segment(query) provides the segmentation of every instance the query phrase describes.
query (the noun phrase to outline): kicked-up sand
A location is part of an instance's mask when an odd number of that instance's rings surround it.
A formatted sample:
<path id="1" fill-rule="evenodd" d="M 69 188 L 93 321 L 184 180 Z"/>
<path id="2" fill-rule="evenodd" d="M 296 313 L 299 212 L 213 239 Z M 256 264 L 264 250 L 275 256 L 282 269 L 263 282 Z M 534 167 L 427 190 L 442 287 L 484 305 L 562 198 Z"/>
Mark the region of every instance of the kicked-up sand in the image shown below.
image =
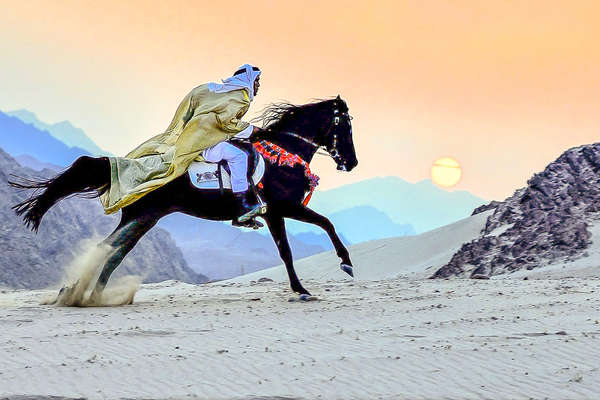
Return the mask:
<path id="1" fill-rule="evenodd" d="M 39 305 L 47 291 L 1 291 L 0 296 L 0 397 L 26 395 L 102 398 L 176 398 L 241 399 L 271 397 L 343 399 L 595 399 L 600 395 L 600 278 L 564 278 L 560 280 L 529 279 L 455 280 L 304 281 L 305 286 L 320 300 L 300 303 L 284 283 L 230 283 L 194 286 L 171 281 L 142 286 L 132 305 L 97 308 L 71 308 Z"/>

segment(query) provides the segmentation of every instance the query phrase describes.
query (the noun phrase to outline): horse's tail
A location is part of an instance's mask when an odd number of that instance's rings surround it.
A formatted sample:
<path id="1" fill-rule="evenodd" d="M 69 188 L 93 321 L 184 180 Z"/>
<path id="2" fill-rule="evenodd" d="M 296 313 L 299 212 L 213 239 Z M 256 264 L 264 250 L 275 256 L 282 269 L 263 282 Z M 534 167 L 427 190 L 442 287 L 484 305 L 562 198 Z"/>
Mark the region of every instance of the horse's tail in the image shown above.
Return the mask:
<path id="1" fill-rule="evenodd" d="M 51 179 L 31 179 L 14 176 L 14 179 L 8 181 L 10 186 L 21 189 L 34 189 L 33 194 L 26 200 L 12 207 L 16 214 L 23 217 L 25 225 L 33 231 L 37 232 L 42 219 L 46 212 L 55 204 L 65 198 L 75 195 L 81 195 L 88 198 L 98 197 L 108 189 L 110 184 L 110 164 L 108 158 L 104 157 L 97 158 L 82 156 L 77 159 L 69 168 Z"/>

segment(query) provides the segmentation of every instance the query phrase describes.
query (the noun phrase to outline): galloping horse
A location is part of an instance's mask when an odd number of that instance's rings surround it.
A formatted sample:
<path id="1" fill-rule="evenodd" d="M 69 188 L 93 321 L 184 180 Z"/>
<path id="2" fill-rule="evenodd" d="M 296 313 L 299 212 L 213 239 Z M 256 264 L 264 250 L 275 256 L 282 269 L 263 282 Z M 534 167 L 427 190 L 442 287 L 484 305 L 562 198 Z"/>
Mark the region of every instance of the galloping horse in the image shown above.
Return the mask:
<path id="1" fill-rule="evenodd" d="M 317 225 L 326 231 L 341 261 L 340 268 L 353 277 L 352 264 L 347 250 L 336 233 L 334 226 L 328 219 L 304 205 L 305 196 L 310 187 L 316 184 L 308 166 L 318 149 L 324 148 L 336 163 L 339 171 L 350 171 L 358 164 L 352 138 L 351 118 L 345 100 L 338 98 L 297 106 L 287 103 L 273 104 L 259 117 L 268 133 L 263 141 L 255 145 L 268 147 L 273 153 L 265 159 L 266 169 L 258 191 L 267 205 L 267 212 L 262 216 L 265 220 L 287 270 L 292 291 L 300 294 L 311 295 L 300 283 L 294 269 L 292 255 L 286 234 L 284 218 L 290 218 Z M 174 212 L 180 212 L 200 218 L 225 221 L 236 219 L 236 204 L 231 191 L 205 190 L 194 188 L 187 173 L 169 183 L 149 193 L 135 202 L 123 208 L 119 226 L 102 242 L 113 249 L 105 260 L 91 297 L 100 298 L 111 274 L 144 234 L 150 230 L 162 217 Z M 67 170 L 50 180 L 9 182 L 14 187 L 30 189 L 44 189 L 40 195 L 36 192 L 27 200 L 12 207 L 16 212 L 33 231 L 37 231 L 43 216 L 52 206 L 65 197 L 86 194 L 95 197 L 107 190 L 111 177 L 109 160 L 105 157 L 92 157 L 84 156 L 77 159 Z M 286 157 L 300 162 L 285 162 Z"/>

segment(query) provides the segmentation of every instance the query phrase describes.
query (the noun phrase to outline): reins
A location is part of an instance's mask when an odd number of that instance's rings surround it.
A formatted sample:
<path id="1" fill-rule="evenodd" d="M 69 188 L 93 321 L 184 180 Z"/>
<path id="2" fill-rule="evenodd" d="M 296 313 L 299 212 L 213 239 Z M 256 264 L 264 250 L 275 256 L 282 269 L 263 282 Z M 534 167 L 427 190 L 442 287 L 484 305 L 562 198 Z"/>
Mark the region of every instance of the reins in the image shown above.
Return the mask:
<path id="1" fill-rule="evenodd" d="M 308 178 L 310 190 L 303 202 L 304 207 L 308 204 L 317 185 L 318 185 L 319 177 L 310 171 L 309 164 L 296 154 L 290 153 L 285 149 L 267 140 L 263 140 L 252 144 L 254 148 L 266 159 L 272 163 L 280 165 L 286 165 L 292 167 L 299 163 L 304 169 L 304 175 Z M 278 133 L 296 138 L 312 146 L 316 149 L 315 154 L 330 156 L 337 164 L 340 156 L 337 146 L 338 141 L 337 136 L 337 132 L 334 132 L 330 150 L 327 145 L 320 144 L 311 139 L 306 138 L 294 132 L 288 131 L 281 131 Z M 338 126 L 340 122 L 339 110 L 336 108 L 333 112 L 334 115 L 327 131 L 323 137 L 328 138 L 334 128 Z M 240 141 L 250 142 L 245 139 Z M 353 118 L 348 115 L 349 119 Z"/>
<path id="2" fill-rule="evenodd" d="M 339 153 L 337 149 L 337 133 L 334 133 L 333 138 L 331 150 L 328 149 L 326 145 L 319 144 L 310 139 L 304 137 L 297 134 L 293 132 L 287 131 L 282 131 L 281 134 L 285 134 L 296 138 L 301 140 L 311 145 L 317 149 L 315 154 L 323 155 L 331 157 L 335 161 L 337 161 L 339 157 Z M 327 132 L 325 133 L 324 137 L 327 138 L 331 132 L 334 127 L 338 126 L 340 122 L 340 117 L 336 114 L 340 113 L 338 109 L 334 109 L 334 116 L 330 125 Z M 322 148 L 326 152 L 320 151 Z"/>
<path id="3" fill-rule="evenodd" d="M 285 131 L 280 133 L 285 134 L 294 137 L 303 141 L 311 145 L 317 149 L 315 153 L 315 154 L 327 156 L 331 156 L 329 152 L 325 151 L 321 151 L 321 149 L 326 149 L 325 145 L 320 145 L 311 140 L 301 136 L 293 132 Z"/>

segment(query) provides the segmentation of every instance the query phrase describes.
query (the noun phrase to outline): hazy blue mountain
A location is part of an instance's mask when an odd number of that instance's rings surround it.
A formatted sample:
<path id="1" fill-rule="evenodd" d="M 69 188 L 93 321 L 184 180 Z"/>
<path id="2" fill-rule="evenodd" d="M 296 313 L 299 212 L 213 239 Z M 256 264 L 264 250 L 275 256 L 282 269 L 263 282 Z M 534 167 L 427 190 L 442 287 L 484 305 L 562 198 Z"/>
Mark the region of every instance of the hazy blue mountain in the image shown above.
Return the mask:
<path id="1" fill-rule="evenodd" d="M 201 220 L 179 214 L 167 217 L 158 224 L 171 233 L 177 244 L 182 250 L 189 266 L 198 271 L 204 271 L 213 279 L 222 279 L 238 275 L 242 272 L 249 272 L 277 265 L 281 262 L 276 248 L 271 238 L 252 231 L 239 229 L 222 223 Z M 18 154 L 16 157 L 21 165 L 39 171 L 46 169 L 57 171 L 62 169 L 81 155 L 90 154 L 79 148 L 69 148 L 46 132 L 39 130 L 32 125 L 27 124 L 16 118 L 0 113 L 0 147 L 5 146 L 9 153 Z M 306 257 L 330 249 L 329 241 L 325 234 L 315 235 L 321 242 L 306 243 L 291 237 L 290 242 L 296 258 Z"/>
<path id="2" fill-rule="evenodd" d="M 383 212 L 373 207 L 365 205 L 362 205 L 335 212 L 329 214 L 325 213 L 334 225 L 339 236 L 343 236 L 348 245 L 371 240 L 401 236 L 414 235 L 415 231 L 411 224 L 398 224 L 394 222 Z M 324 232 L 318 227 L 291 220 L 286 223 L 289 232 L 293 232 L 299 238 L 303 240 L 310 240 L 310 236 L 304 236 L 302 233 L 306 234 L 311 233 L 319 233 Z"/>
<path id="3" fill-rule="evenodd" d="M 367 180 L 329 190 L 315 192 L 309 206 L 319 212 L 332 217 L 335 213 L 361 206 L 369 206 L 386 214 L 390 221 L 401 226 L 409 223 L 417 234 L 446 225 L 471 215 L 473 209 L 488 202 L 465 191 L 457 191 L 449 192 L 438 187 L 429 179 L 412 184 L 397 177 L 381 177 Z M 360 211 L 368 211 L 362 208 L 353 215 L 347 215 L 358 226 L 363 226 L 367 222 L 368 215 L 361 215 Z M 299 232 L 299 225 L 294 224 L 292 232 Z M 388 229 L 382 225 L 381 230 Z M 384 223 L 383 219 L 379 220 Z"/>
<path id="4" fill-rule="evenodd" d="M 83 149 L 94 155 L 112 155 L 99 147 L 87 136 L 83 130 L 74 126 L 68 121 L 64 121 L 53 124 L 48 124 L 39 120 L 34 113 L 24 109 L 5 112 L 5 114 L 15 117 L 28 124 L 31 124 L 37 128 L 48 132 L 54 137 L 70 147 L 78 147 Z"/>
<path id="5" fill-rule="evenodd" d="M 118 215 L 105 215 L 98 199 L 69 198 L 52 207 L 44 217 L 38 233 L 34 233 L 25 227 L 20 217 L 18 217 L 10 207 L 21 202 L 31 195 L 31 191 L 22 191 L 9 186 L 7 182 L 10 177 L 17 176 L 27 179 L 37 178 L 49 178 L 55 174 L 48 169 L 37 172 L 21 166 L 9 155 L 0 149 L 0 287 L 27 288 L 40 288 L 59 283 L 64 269 L 72 260 L 78 243 L 83 239 L 95 237 L 104 238 L 118 225 Z M 207 281 L 206 277 L 190 269 L 185 260 L 181 251 L 165 230 L 154 227 L 140 241 L 119 267 L 115 274 L 135 274 L 143 277 L 145 282 L 158 282 L 169 279 L 176 279 L 191 283 L 199 283 Z"/>
<path id="6" fill-rule="evenodd" d="M 331 219 L 336 227 L 345 238 L 352 243 L 359 243 L 365 241 L 391 237 L 415 235 L 415 231 L 411 224 L 398 224 L 393 222 L 385 213 L 370 206 L 357 206 L 331 214 Z"/>
<path id="7" fill-rule="evenodd" d="M 42 162 L 63 166 L 69 165 L 78 157 L 84 155 L 91 155 L 91 153 L 79 147 L 69 147 L 46 131 L 41 130 L 30 124 L 28 124 L 15 117 L 12 117 L 0 112 L 0 147 L 5 151 L 12 155 L 29 155 Z"/>
<path id="8" fill-rule="evenodd" d="M 26 154 L 21 155 L 13 156 L 14 158 L 21 166 L 30 168 L 36 171 L 40 171 L 44 169 L 48 169 L 56 171 L 59 171 L 63 169 L 63 167 L 54 164 L 41 162 L 34 157 L 30 155 Z"/>
<path id="9" fill-rule="evenodd" d="M 179 213 L 175 213 L 160 220 L 158 226 L 168 231 L 182 251 L 185 259 L 190 267 L 213 280 L 224 279 L 278 265 L 282 262 L 272 238 L 247 229 L 236 228 L 227 223 L 199 219 Z M 328 238 L 323 235 L 318 236 L 312 243 L 306 243 L 289 234 L 290 245 L 296 259 L 305 257 L 328 250 Z"/>
<path id="10" fill-rule="evenodd" d="M 307 232 L 300 232 L 293 235 L 296 239 L 304 243 L 309 244 L 320 246 L 324 247 L 326 251 L 333 250 L 334 248 L 328 236 L 324 231 L 314 232 L 309 231 Z M 343 233 L 338 230 L 337 232 L 342 242 L 347 246 L 351 244 L 345 237 Z M 289 219 L 286 225 L 289 223 Z"/>

